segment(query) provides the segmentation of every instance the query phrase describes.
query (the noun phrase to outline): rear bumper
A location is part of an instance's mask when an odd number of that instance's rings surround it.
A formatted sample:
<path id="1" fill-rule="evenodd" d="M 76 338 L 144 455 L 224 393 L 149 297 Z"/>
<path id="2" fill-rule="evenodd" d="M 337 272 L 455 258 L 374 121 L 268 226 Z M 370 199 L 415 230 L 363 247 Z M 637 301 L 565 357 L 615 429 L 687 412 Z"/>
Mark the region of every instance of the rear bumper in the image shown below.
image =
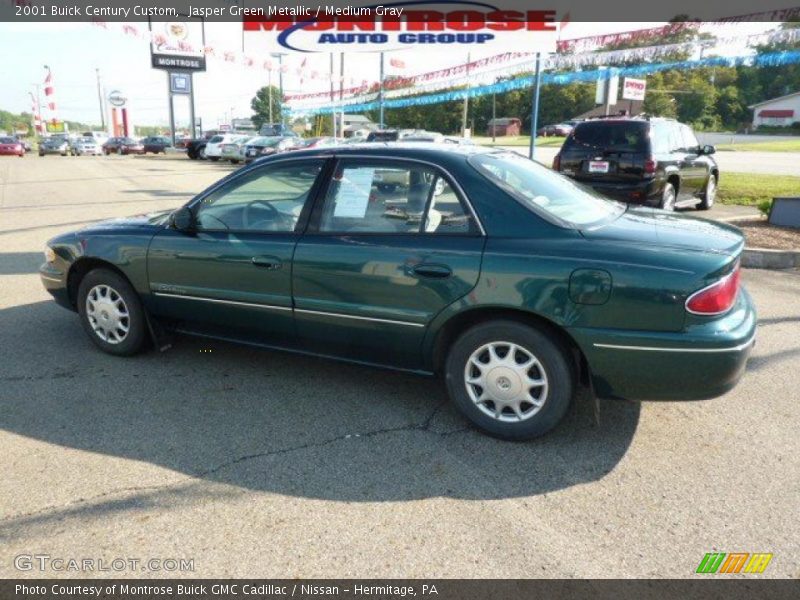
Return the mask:
<path id="1" fill-rule="evenodd" d="M 746 290 L 742 288 L 734 308 L 723 316 L 689 328 L 682 332 L 672 333 L 574 328 L 570 332 L 588 360 L 595 392 L 600 397 L 634 400 L 697 400 L 711 398 L 724 394 L 735 386 L 743 375 L 749 355 L 755 343 L 757 318 L 754 306 Z"/>

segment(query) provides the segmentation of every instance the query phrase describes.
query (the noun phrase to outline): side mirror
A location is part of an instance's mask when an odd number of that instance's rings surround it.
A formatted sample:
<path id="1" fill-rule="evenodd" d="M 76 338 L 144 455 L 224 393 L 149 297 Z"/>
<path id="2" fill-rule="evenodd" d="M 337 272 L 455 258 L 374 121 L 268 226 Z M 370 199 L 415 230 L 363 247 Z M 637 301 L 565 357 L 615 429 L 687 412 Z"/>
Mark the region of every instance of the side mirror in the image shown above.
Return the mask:
<path id="1" fill-rule="evenodd" d="M 704 145 L 701 150 L 701 154 L 706 155 L 711 155 L 715 153 L 716 151 L 714 146 L 712 145 Z"/>
<path id="2" fill-rule="evenodd" d="M 193 213 L 190 208 L 183 206 L 171 214 L 171 224 L 174 229 L 184 232 L 191 231 L 194 227 L 195 222 Z"/>

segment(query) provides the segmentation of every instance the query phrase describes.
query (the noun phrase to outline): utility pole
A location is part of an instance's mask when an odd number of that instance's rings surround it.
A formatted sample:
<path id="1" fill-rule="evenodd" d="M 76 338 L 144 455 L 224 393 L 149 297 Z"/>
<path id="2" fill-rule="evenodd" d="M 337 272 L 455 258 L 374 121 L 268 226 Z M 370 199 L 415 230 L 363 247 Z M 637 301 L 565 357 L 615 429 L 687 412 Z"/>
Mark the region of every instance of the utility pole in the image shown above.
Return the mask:
<path id="1" fill-rule="evenodd" d="M 332 125 L 332 135 L 334 139 L 337 137 L 336 111 L 334 105 L 335 98 L 334 93 L 334 56 L 333 52 L 329 52 L 330 86 L 330 96 L 332 112 L 331 111 Z"/>
<path id="2" fill-rule="evenodd" d="M 497 91 L 493 90 L 492 97 L 492 142 L 495 143 L 496 141 L 496 92 Z M 495 84 L 499 81 L 496 77 Z"/>
<path id="3" fill-rule="evenodd" d="M 271 56 L 278 58 L 279 64 L 279 96 L 280 94 L 279 103 L 280 111 L 279 120 L 282 125 L 284 122 L 283 97 L 284 97 L 283 78 L 282 59 L 285 53 L 272 53 Z"/>
<path id="4" fill-rule="evenodd" d="M 339 87 L 339 100 L 341 104 L 343 99 L 344 73 L 344 62 L 345 60 L 343 51 L 340 54 L 340 65 L 339 72 L 340 76 Z M 340 123 L 340 133 L 342 138 L 344 138 L 344 108 L 340 113 L 341 120 Z"/>
<path id="5" fill-rule="evenodd" d="M 379 129 L 384 129 L 384 52 L 380 52 L 380 61 L 379 90 Z"/>
<path id="6" fill-rule="evenodd" d="M 529 156 L 530 160 L 534 160 L 535 150 L 536 131 L 538 126 L 538 120 L 541 78 L 541 53 L 537 51 L 535 62 L 535 82 L 533 92 L 530 139 Z"/>
<path id="7" fill-rule="evenodd" d="M 270 68 L 268 78 L 268 119 L 271 126 L 273 122 L 272 97 L 272 70 Z"/>
<path id="8" fill-rule="evenodd" d="M 97 89 L 99 106 L 100 113 L 101 119 L 101 127 L 104 132 L 105 130 L 105 109 L 103 99 L 102 89 L 101 82 L 101 78 L 99 68 L 96 68 Z"/>
<path id="9" fill-rule="evenodd" d="M 462 123 L 462 136 L 466 137 L 467 124 L 468 114 L 468 108 L 469 98 L 468 94 L 470 86 L 469 79 L 469 74 L 471 58 L 471 54 L 468 52 L 466 69 L 467 83 L 467 93 L 464 98 L 463 108 Z"/>

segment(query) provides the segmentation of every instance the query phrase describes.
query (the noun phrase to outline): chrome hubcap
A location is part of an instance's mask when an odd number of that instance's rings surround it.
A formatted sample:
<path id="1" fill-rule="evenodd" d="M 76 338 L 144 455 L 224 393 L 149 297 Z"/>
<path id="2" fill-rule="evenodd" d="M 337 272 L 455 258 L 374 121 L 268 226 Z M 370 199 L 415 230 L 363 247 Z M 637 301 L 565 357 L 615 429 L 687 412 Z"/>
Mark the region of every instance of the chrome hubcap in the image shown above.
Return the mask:
<path id="1" fill-rule="evenodd" d="M 465 384 L 469 397 L 482 412 L 495 419 L 506 422 L 519 422 L 530 418 L 539 412 L 545 403 L 548 392 L 548 380 L 544 369 L 536 357 L 524 347 L 508 342 L 499 341 L 483 345 L 472 353 L 465 366 Z"/>
<path id="2" fill-rule="evenodd" d="M 86 299 L 86 312 L 87 318 L 95 333 L 99 338 L 108 343 L 113 344 L 121 343 L 128 335 L 130 324 L 130 316 L 125 302 L 116 290 L 107 285 L 97 285 L 90 290 Z"/>

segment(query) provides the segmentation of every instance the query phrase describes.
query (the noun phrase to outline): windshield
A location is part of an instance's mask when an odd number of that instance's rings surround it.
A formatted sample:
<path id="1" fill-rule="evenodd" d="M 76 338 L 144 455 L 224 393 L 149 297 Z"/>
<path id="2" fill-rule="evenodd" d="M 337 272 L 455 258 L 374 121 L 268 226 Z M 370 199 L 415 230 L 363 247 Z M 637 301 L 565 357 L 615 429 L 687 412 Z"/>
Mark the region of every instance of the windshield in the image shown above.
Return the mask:
<path id="1" fill-rule="evenodd" d="M 11 144 L 16 143 L 16 139 L 9 137 L 0 137 L 0 143 L 5 144 Z"/>
<path id="2" fill-rule="evenodd" d="M 583 228 L 615 218 L 625 211 L 625 205 L 608 199 L 577 183 L 533 161 L 512 152 L 502 153 L 478 154 L 469 159 L 470 164 L 486 177 L 533 211 L 551 217 L 562 225 Z"/>

